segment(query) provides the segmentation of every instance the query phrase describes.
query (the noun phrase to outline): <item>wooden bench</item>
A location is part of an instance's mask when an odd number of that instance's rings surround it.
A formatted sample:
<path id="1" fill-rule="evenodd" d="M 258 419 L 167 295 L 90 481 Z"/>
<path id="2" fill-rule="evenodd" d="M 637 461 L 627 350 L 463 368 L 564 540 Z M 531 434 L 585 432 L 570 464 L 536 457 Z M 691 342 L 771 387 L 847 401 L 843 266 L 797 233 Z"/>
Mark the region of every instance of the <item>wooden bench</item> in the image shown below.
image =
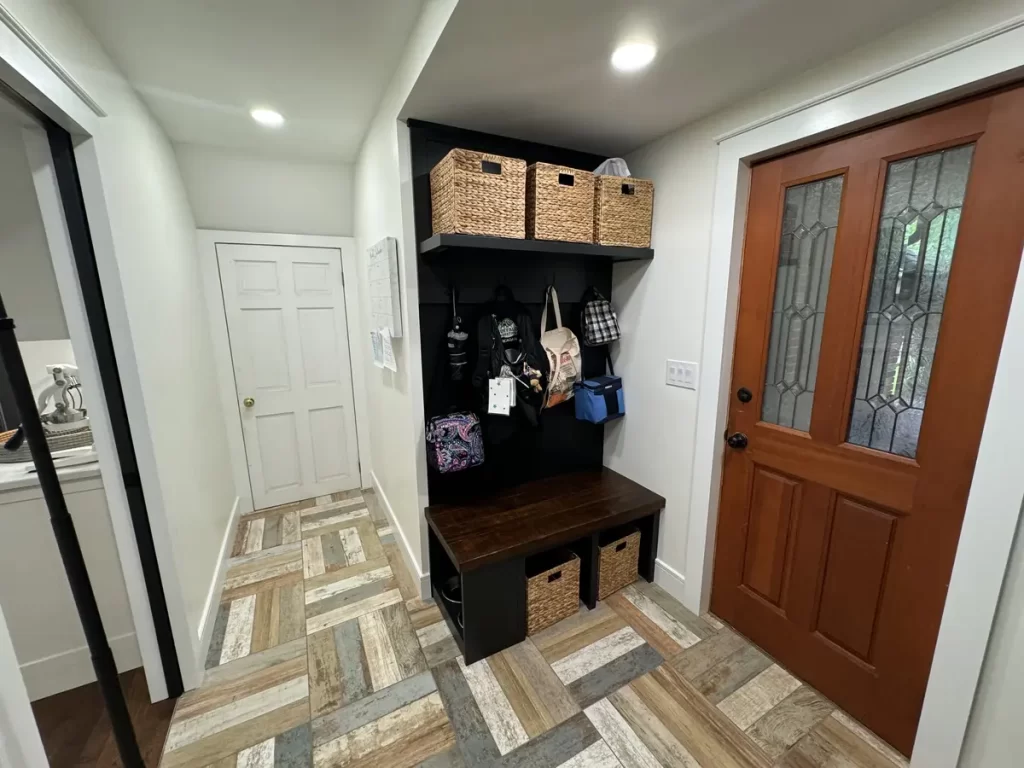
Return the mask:
<path id="1" fill-rule="evenodd" d="M 581 559 L 581 598 L 590 609 L 596 605 L 598 590 L 598 537 L 602 532 L 630 523 L 641 531 L 639 574 L 648 581 L 653 581 L 659 529 L 659 518 L 665 499 L 610 469 L 596 470 L 557 476 L 506 489 L 485 500 L 472 503 L 430 506 L 427 510 L 431 587 L 435 598 L 464 656 L 467 665 L 526 639 L 526 557 L 561 547 L 571 548 Z M 450 613 L 440 593 L 442 584 L 454 577 L 461 581 L 463 629 Z"/>

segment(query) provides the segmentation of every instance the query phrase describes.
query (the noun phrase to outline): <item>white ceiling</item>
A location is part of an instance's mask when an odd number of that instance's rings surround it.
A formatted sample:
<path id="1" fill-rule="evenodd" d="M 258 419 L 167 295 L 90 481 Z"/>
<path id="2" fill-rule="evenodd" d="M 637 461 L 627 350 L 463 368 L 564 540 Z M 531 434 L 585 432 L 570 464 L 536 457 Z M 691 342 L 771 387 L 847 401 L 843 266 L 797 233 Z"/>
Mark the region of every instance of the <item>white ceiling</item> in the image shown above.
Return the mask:
<path id="1" fill-rule="evenodd" d="M 126 0 L 69 0 L 139 93 L 173 141 L 228 147 L 272 155 L 330 156 L 350 161 L 355 157 L 366 128 L 395 69 L 422 4 L 420 0 Z M 269 106 L 285 115 L 288 123 L 275 132 L 256 125 L 247 114 L 253 106 Z"/>
<path id="2" fill-rule="evenodd" d="M 461 0 L 404 108 L 405 116 L 610 155 L 621 155 L 751 93 L 842 54 L 949 2 L 945 0 L 583 0 Z M 651 68 L 625 76 L 610 69 L 609 58 L 618 43 L 628 39 L 653 40 L 660 50 Z"/>

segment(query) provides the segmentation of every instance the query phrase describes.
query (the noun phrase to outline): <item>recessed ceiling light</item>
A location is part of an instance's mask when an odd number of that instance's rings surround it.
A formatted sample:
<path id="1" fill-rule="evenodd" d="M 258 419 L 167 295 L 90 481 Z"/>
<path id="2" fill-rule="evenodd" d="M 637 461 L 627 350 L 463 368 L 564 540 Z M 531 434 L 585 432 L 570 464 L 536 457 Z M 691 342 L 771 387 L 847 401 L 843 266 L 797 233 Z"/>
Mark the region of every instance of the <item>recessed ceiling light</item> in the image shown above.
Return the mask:
<path id="1" fill-rule="evenodd" d="M 276 128 L 281 127 L 285 121 L 284 117 L 279 113 L 271 109 L 263 108 L 255 108 L 250 111 L 251 117 L 257 122 L 267 127 Z"/>
<path id="2" fill-rule="evenodd" d="M 632 72 L 641 70 L 650 64 L 655 57 L 657 49 L 652 43 L 629 43 L 619 46 L 612 55 L 611 62 L 614 68 L 623 72 Z"/>

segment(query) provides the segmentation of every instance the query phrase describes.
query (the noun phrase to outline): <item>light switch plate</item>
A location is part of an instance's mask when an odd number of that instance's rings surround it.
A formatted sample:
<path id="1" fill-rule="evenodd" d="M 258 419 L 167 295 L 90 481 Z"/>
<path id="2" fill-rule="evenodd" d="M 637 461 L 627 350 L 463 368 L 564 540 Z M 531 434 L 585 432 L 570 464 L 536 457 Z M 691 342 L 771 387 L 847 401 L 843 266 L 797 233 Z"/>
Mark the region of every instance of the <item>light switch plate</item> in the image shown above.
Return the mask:
<path id="1" fill-rule="evenodd" d="M 697 386 L 698 369 L 696 363 L 669 359 L 666 363 L 666 383 L 667 385 L 696 390 Z"/>

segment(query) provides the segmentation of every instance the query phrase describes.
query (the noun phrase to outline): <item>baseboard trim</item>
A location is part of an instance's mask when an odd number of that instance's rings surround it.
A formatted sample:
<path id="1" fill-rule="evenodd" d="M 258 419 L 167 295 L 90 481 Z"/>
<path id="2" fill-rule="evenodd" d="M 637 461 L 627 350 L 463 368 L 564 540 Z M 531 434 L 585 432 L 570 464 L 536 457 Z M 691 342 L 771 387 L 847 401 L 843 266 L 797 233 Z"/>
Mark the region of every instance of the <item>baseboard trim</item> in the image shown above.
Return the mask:
<path id="1" fill-rule="evenodd" d="M 380 500 L 393 530 L 398 533 L 397 540 L 401 542 L 401 549 L 406 565 L 410 572 L 419 582 L 421 597 L 429 597 L 430 589 L 429 572 L 425 573 L 421 571 L 403 528 L 398 522 L 393 509 L 374 471 L 371 468 L 370 473 L 372 488 Z"/>
<path id="2" fill-rule="evenodd" d="M 675 599 L 682 603 L 684 598 L 685 576 L 681 573 L 659 558 L 655 559 L 655 583 L 662 588 Z"/>
<path id="3" fill-rule="evenodd" d="M 85 645 L 22 664 L 20 669 L 30 700 L 34 701 L 96 681 L 89 647 Z M 108 638 L 118 672 L 122 672 L 141 667 L 142 661 L 135 632 Z"/>
<path id="4" fill-rule="evenodd" d="M 218 566 L 210 585 L 204 608 L 202 621 L 198 630 L 197 645 L 195 651 L 195 669 L 199 670 L 200 678 L 205 667 L 206 658 L 212 638 L 219 606 L 219 597 L 221 593 L 230 557 L 230 548 L 235 536 L 236 529 L 241 512 L 243 501 L 241 497 L 236 496 L 222 542 L 219 557 Z M 197 687 L 201 680 L 195 682 Z"/>

